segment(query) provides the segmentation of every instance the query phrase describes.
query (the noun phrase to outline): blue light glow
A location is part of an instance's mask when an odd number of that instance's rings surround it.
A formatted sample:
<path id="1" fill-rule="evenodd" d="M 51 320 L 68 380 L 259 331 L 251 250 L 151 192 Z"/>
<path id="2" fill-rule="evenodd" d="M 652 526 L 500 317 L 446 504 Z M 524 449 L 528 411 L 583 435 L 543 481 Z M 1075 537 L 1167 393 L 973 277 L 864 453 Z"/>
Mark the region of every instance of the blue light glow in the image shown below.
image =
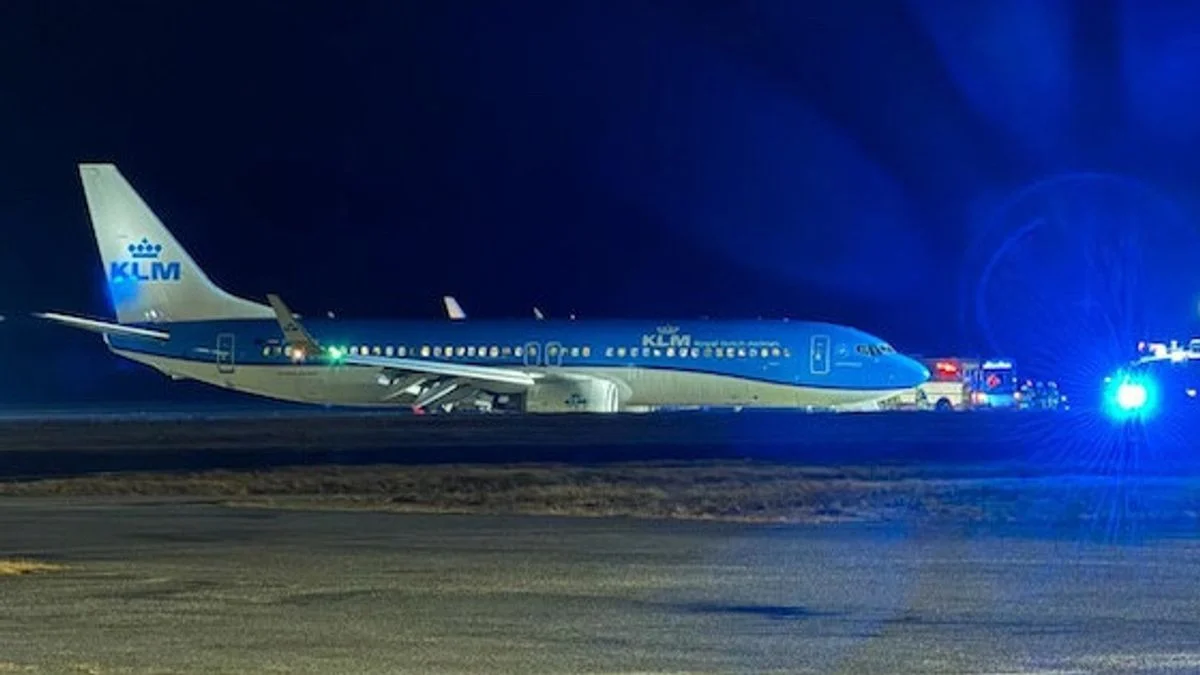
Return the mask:
<path id="1" fill-rule="evenodd" d="M 1117 387 L 1116 396 L 1116 402 L 1119 407 L 1125 410 L 1134 410 L 1142 408 L 1146 404 L 1147 398 L 1147 393 L 1146 389 L 1143 385 L 1136 383 L 1123 383 Z"/>
<path id="2" fill-rule="evenodd" d="M 1111 419 L 1119 421 L 1143 420 L 1153 415 L 1157 407 L 1157 387 L 1153 379 L 1147 376 L 1124 373 L 1120 373 L 1108 379 L 1104 394 L 1104 410 Z"/>
<path id="3" fill-rule="evenodd" d="M 937 0 L 909 0 L 908 4 L 940 54 L 946 69 L 966 98 L 986 119 L 1009 134 L 1009 138 L 1029 150 L 1053 155 L 1061 146 L 1071 107 L 1073 41 L 1072 4 L 1061 0 L 1018 0 L 1002 3 L 942 2 Z"/>
<path id="4" fill-rule="evenodd" d="M 1127 108 L 1142 131 L 1163 140 L 1182 142 L 1194 140 L 1200 135 L 1200 96 L 1193 84 L 1193 74 L 1200 63 L 1200 35 L 1193 28 L 1200 19 L 1200 10 L 1195 3 L 1170 3 L 1121 0 L 1118 11 L 1122 81 L 1127 88 Z"/>
<path id="5" fill-rule="evenodd" d="M 123 277 L 109 279 L 107 285 L 109 299 L 113 308 L 116 309 L 134 302 L 138 299 L 140 289 L 136 279 Z"/>

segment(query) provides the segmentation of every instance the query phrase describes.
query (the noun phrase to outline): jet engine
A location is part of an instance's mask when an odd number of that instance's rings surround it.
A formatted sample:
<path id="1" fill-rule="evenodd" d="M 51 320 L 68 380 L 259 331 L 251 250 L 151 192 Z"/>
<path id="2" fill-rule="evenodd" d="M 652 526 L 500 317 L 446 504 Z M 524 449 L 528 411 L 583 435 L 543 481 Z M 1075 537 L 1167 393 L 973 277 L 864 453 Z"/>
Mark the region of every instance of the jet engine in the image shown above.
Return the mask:
<path id="1" fill-rule="evenodd" d="M 526 397 L 526 411 L 533 413 L 558 413 L 577 412 L 614 413 L 620 410 L 621 397 L 619 388 L 614 382 L 591 377 L 576 379 L 558 379 L 548 382 L 541 382 L 530 389 Z"/>

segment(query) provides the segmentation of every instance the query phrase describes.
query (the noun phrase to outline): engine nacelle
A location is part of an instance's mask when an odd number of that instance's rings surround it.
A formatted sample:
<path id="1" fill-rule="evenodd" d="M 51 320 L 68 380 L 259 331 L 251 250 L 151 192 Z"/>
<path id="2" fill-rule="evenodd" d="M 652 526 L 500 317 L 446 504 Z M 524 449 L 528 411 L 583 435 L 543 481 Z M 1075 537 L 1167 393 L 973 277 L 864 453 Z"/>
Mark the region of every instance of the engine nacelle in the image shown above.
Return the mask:
<path id="1" fill-rule="evenodd" d="M 615 383 L 595 378 L 583 378 L 576 380 L 557 380 L 536 385 L 527 392 L 525 411 L 533 413 L 558 413 L 579 412 L 612 413 L 620 411 L 620 390 Z"/>

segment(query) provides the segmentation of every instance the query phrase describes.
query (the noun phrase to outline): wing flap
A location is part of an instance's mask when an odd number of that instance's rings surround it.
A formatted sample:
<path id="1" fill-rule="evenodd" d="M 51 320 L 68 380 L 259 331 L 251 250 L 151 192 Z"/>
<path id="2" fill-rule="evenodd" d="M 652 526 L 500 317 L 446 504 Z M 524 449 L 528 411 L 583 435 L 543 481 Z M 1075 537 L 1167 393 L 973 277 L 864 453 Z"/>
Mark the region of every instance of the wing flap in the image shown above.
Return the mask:
<path id="1" fill-rule="evenodd" d="M 418 359 L 362 355 L 345 355 L 339 360 L 346 364 L 380 367 L 412 372 L 419 372 L 446 377 L 470 379 L 479 382 L 491 382 L 511 385 L 532 386 L 536 380 L 534 375 L 520 370 L 504 368 Z"/>

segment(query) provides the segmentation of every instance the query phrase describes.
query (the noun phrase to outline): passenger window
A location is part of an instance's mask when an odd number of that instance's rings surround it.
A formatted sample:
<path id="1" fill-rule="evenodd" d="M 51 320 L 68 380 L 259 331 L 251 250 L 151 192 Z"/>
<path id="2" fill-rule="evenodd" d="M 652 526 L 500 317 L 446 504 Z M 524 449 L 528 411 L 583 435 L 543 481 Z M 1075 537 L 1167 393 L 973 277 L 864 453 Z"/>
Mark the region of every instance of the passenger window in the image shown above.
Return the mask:
<path id="1" fill-rule="evenodd" d="M 469 357 L 475 357 L 476 355 L 476 348 L 473 346 L 469 346 L 466 351 L 466 355 Z"/>
<path id="2" fill-rule="evenodd" d="M 653 355 L 656 357 L 661 357 L 662 353 L 662 350 L 656 347 L 653 351 Z"/>
<path id="3" fill-rule="evenodd" d="M 582 357 L 586 358 L 590 357 L 591 351 L 590 346 L 585 346 L 581 348 Z"/>
<path id="4" fill-rule="evenodd" d="M 506 357 L 511 356 L 513 352 L 513 347 L 508 345 L 502 347 L 502 355 Z"/>
<path id="5" fill-rule="evenodd" d="M 489 348 L 488 354 L 490 358 L 495 358 L 499 356 L 499 347 L 494 345 Z"/>
<path id="6" fill-rule="evenodd" d="M 758 356 L 758 350 L 755 348 L 751 348 L 748 353 L 749 357 L 753 358 Z"/>
<path id="7" fill-rule="evenodd" d="M 699 358 L 700 350 L 700 349 L 696 347 L 694 347 L 690 349 L 691 354 L 690 354 L 692 358 Z"/>
<path id="8" fill-rule="evenodd" d="M 744 348 L 738 348 L 737 353 L 738 357 L 745 358 L 747 355 L 747 350 Z"/>
<path id="9" fill-rule="evenodd" d="M 390 357 L 394 356 L 394 347 L 390 345 L 388 345 L 385 349 L 385 356 Z"/>
<path id="10" fill-rule="evenodd" d="M 269 357 L 271 352 L 271 348 L 269 346 L 265 346 L 262 351 L 262 355 L 265 357 Z"/>
<path id="11" fill-rule="evenodd" d="M 462 346 L 458 346 L 456 349 L 456 355 L 459 357 L 463 357 L 466 353 L 466 347 Z"/>
<path id="12" fill-rule="evenodd" d="M 571 347 L 570 350 L 570 356 L 573 357 L 578 357 L 580 354 L 580 348 L 578 347 Z"/>
<path id="13" fill-rule="evenodd" d="M 636 358 L 640 355 L 639 354 L 640 351 L 638 347 L 633 347 L 635 348 L 630 348 L 630 349 L 629 353 L 631 358 Z"/>
<path id="14" fill-rule="evenodd" d="M 382 354 L 382 350 L 380 346 L 373 346 L 372 351 L 373 355 L 377 356 L 381 356 Z"/>
<path id="15" fill-rule="evenodd" d="M 621 358 L 625 357 L 627 352 L 625 347 L 620 347 L 618 348 L 617 349 L 617 356 Z"/>
<path id="16" fill-rule="evenodd" d="M 669 357 L 674 357 L 675 355 L 675 348 L 671 347 L 668 347 L 666 351 L 666 355 Z"/>
<path id="17" fill-rule="evenodd" d="M 703 352 L 703 356 L 706 358 L 712 358 L 713 356 L 713 349 L 710 347 L 706 347 Z"/>
<path id="18" fill-rule="evenodd" d="M 781 356 L 781 352 L 780 348 L 776 347 L 774 347 L 771 351 L 772 356 L 777 357 Z"/>
<path id="19" fill-rule="evenodd" d="M 430 357 L 430 347 L 427 345 L 423 345 L 420 350 L 420 356 L 425 357 Z"/>
<path id="20" fill-rule="evenodd" d="M 524 349 L 520 346 L 518 346 L 514 348 L 514 355 L 518 357 L 522 356 L 524 352 Z"/>
<path id="21" fill-rule="evenodd" d="M 364 356 L 369 355 L 370 351 L 368 346 L 363 344 L 360 348 L 360 354 Z"/>
<path id="22" fill-rule="evenodd" d="M 407 351 L 406 346 L 402 345 L 397 347 L 397 355 L 400 357 L 404 357 Z"/>
<path id="23" fill-rule="evenodd" d="M 349 349 L 349 353 L 352 355 L 358 355 L 359 350 L 357 346 L 351 346 Z"/>

